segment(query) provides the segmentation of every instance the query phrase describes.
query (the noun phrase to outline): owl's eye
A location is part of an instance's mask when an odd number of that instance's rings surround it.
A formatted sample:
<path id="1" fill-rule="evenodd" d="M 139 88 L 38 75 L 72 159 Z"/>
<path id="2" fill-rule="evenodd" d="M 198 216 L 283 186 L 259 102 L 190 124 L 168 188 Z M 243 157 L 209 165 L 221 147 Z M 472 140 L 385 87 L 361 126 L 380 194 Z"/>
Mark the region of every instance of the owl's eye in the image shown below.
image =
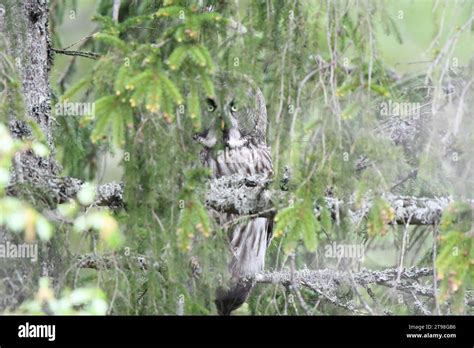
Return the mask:
<path id="1" fill-rule="evenodd" d="M 233 112 L 237 112 L 238 110 L 237 106 L 234 104 L 232 104 L 231 107 L 231 111 Z"/>
<path id="2" fill-rule="evenodd" d="M 206 98 L 207 104 L 207 108 L 208 112 L 213 112 L 217 107 L 217 106 L 216 102 L 212 99 L 210 98 Z"/>

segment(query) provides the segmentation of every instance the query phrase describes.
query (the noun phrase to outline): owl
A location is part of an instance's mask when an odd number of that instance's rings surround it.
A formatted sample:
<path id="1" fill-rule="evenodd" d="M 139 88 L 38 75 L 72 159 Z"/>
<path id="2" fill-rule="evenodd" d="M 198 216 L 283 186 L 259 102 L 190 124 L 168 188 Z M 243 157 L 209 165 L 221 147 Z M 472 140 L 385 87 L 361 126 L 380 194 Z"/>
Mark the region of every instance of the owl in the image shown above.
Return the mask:
<path id="1" fill-rule="evenodd" d="M 216 87 L 216 98 L 206 98 L 203 113 L 203 132 L 194 135 L 194 139 L 203 147 L 200 154 L 202 164 L 209 169 L 213 178 L 217 178 L 235 174 L 239 174 L 247 176 L 254 175 L 273 176 L 273 170 L 270 149 L 266 143 L 267 114 L 264 97 L 261 91 L 249 78 L 242 76 L 221 75 Z M 245 302 L 254 284 L 254 276 L 263 270 L 266 251 L 271 239 L 273 223 L 272 218 L 256 217 L 247 219 L 243 222 L 232 223 L 240 217 L 236 214 L 222 213 L 211 211 L 211 215 L 216 216 L 220 224 L 224 226 L 229 226 L 226 231 L 228 235 L 230 258 L 229 270 L 231 283 L 221 287 L 217 290 L 215 302 L 219 315 L 228 315 Z"/>

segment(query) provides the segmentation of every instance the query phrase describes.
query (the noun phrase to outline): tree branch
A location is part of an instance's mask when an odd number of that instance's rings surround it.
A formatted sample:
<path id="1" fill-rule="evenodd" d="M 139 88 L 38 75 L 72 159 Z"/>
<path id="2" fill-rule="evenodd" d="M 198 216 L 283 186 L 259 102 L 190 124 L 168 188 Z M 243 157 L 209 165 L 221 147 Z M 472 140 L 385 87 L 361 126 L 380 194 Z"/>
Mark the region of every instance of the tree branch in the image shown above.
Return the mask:
<path id="1" fill-rule="evenodd" d="M 383 270 L 372 270 L 364 269 L 360 272 L 354 273 L 332 269 L 308 270 L 308 269 L 296 271 L 287 270 L 279 271 L 268 271 L 256 275 L 255 282 L 262 284 L 278 284 L 295 291 L 297 296 L 301 296 L 298 289 L 305 288 L 314 292 L 334 305 L 356 314 L 364 314 L 356 307 L 356 303 L 352 300 L 344 300 L 340 294 L 340 288 L 354 288 L 356 285 L 366 289 L 373 300 L 375 297 L 369 285 L 378 285 L 390 288 L 411 295 L 414 299 L 414 306 L 423 314 L 430 313 L 416 296 L 422 296 L 435 300 L 435 295 L 432 287 L 420 284 L 419 279 L 426 277 L 431 277 L 433 273 L 432 268 L 420 268 L 412 267 L 402 269 L 400 273 L 400 282 L 396 282 L 399 272 L 399 268 L 390 268 Z M 110 270 L 122 265 L 126 269 L 132 269 L 136 266 L 144 272 L 152 267 L 159 272 L 161 268 L 158 262 L 153 262 L 151 258 L 141 255 L 105 254 L 88 254 L 77 257 L 76 267 L 83 269 Z M 474 307 L 474 298 L 468 293 L 465 300 L 467 306 Z M 193 269 L 193 261 L 189 266 Z M 305 310 L 309 312 L 309 307 Z"/>
<path id="2" fill-rule="evenodd" d="M 297 271 L 292 275 L 290 271 L 270 272 L 265 272 L 260 274 L 256 277 L 256 281 L 260 283 L 267 283 L 287 285 L 294 285 L 305 286 L 312 285 L 324 289 L 330 290 L 342 283 L 350 283 L 350 276 L 348 272 L 338 271 L 333 269 L 311 270 L 306 269 Z M 353 274 L 353 279 L 358 285 L 365 286 L 372 284 L 384 285 L 396 280 L 398 272 L 398 268 L 390 268 L 385 270 L 377 271 L 364 269 L 361 271 Z M 432 269 L 428 268 L 413 268 L 402 270 L 400 278 L 404 280 L 418 280 L 419 278 L 432 275 Z"/>
<path id="3" fill-rule="evenodd" d="M 206 205 L 218 211 L 243 215 L 250 214 L 255 214 L 264 216 L 275 215 L 279 203 L 287 207 L 292 193 L 281 191 L 267 190 L 271 180 L 262 176 L 256 176 L 246 177 L 239 174 L 211 180 L 209 190 L 206 197 Z M 395 224 L 430 225 L 438 223 L 445 208 L 455 201 L 450 197 L 431 198 L 423 197 L 397 196 L 390 193 L 386 193 L 381 195 L 388 203 L 392 207 L 395 217 L 391 223 Z M 327 206 L 332 212 L 333 216 L 345 214 L 355 223 L 359 222 L 368 214 L 373 203 L 374 195 L 365 197 L 361 202 L 357 202 L 355 196 L 353 195 L 344 200 L 328 196 L 326 200 Z M 474 200 L 468 200 L 469 204 L 474 208 Z"/>
<path id="4" fill-rule="evenodd" d="M 367 289 L 369 285 L 380 285 L 394 289 L 414 296 L 417 295 L 435 299 L 435 295 L 431 286 L 423 286 L 418 281 L 420 278 L 432 276 L 433 272 L 432 268 L 419 268 L 413 267 L 403 269 L 400 275 L 401 282 L 397 284 L 398 268 L 391 268 L 383 270 L 371 270 L 365 269 L 352 275 L 348 272 L 340 271 L 332 269 L 310 270 L 301 270 L 293 272 L 287 270 L 276 272 L 264 272 L 256 276 L 256 282 L 266 284 L 279 284 L 284 286 L 297 287 L 299 288 L 304 287 L 313 291 L 321 295 L 334 304 L 354 312 L 354 309 L 350 303 L 344 303 L 339 300 L 337 294 L 337 290 L 346 285 L 351 287 L 351 279 L 357 285 Z M 468 294 L 466 297 L 466 305 L 474 308 L 474 299 Z"/>
<path id="5" fill-rule="evenodd" d="M 78 51 L 61 49 L 57 49 L 53 48 L 52 50 L 56 53 L 61 54 L 72 56 L 78 56 L 96 60 L 97 59 L 101 56 L 100 55 L 96 53 L 87 51 Z"/>
<path id="6" fill-rule="evenodd" d="M 256 216 L 273 217 L 280 208 L 288 206 L 291 199 L 291 192 L 269 189 L 271 180 L 264 176 L 255 175 L 253 176 L 234 175 L 210 180 L 206 198 L 206 205 L 214 210 L 246 216 Z M 397 196 L 390 193 L 386 193 L 381 195 L 391 207 L 395 216 L 391 224 L 432 225 L 438 223 L 445 208 L 455 201 L 450 197 L 431 198 L 423 197 Z M 40 175 L 24 173 L 27 181 L 48 190 L 56 202 L 62 203 L 75 197 L 83 185 L 83 181 L 75 178 Z M 348 216 L 354 223 L 358 223 L 367 216 L 371 208 L 375 195 L 364 197 L 360 202 L 356 202 L 355 196 L 351 196 L 346 199 L 340 199 L 330 196 L 326 196 L 326 204 L 334 216 Z M 124 183 L 112 183 L 98 185 L 95 205 L 116 208 L 124 207 Z M 14 194 L 16 185 L 12 185 L 9 189 L 10 194 Z M 474 209 L 474 200 L 467 201 Z M 315 214 L 319 214 L 319 207 L 315 207 Z"/>
<path id="7" fill-rule="evenodd" d="M 131 269 L 132 264 L 134 264 L 143 271 L 149 269 L 149 263 L 146 257 L 142 255 L 133 255 L 131 254 L 127 256 L 122 254 L 84 254 L 86 255 L 81 255 L 77 258 L 76 265 L 77 268 L 86 269 L 104 270 L 116 268 L 120 261 L 120 265 L 125 264 L 125 269 Z M 156 266 L 156 263 L 153 265 Z"/>

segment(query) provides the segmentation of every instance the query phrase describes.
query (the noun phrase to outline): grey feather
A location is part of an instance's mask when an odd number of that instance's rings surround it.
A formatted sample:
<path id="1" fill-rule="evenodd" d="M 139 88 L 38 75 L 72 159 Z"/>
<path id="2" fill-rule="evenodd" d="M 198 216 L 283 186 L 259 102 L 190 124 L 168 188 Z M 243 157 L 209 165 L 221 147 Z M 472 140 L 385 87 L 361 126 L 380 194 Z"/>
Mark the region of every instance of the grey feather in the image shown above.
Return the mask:
<path id="1" fill-rule="evenodd" d="M 270 149 L 266 143 L 267 114 L 264 96 L 260 89 L 246 76 L 220 75 L 220 84 L 216 89 L 220 93 L 211 103 L 212 107 L 203 109 L 205 129 L 193 138 L 203 146 L 201 157 L 202 164 L 211 169 L 212 177 L 220 177 L 238 173 L 245 175 L 265 174 L 269 176 L 273 175 L 273 170 Z M 227 315 L 240 306 L 247 298 L 253 286 L 255 275 L 263 270 L 265 262 L 265 256 L 268 244 L 271 239 L 273 220 L 266 218 L 254 218 L 241 222 L 231 223 L 240 216 L 215 212 L 211 215 L 219 215 L 219 221 L 228 227 L 230 261 L 229 266 L 230 282 L 218 290 L 216 294 L 216 304 L 219 314 Z M 219 125 L 224 125 L 223 130 Z"/>

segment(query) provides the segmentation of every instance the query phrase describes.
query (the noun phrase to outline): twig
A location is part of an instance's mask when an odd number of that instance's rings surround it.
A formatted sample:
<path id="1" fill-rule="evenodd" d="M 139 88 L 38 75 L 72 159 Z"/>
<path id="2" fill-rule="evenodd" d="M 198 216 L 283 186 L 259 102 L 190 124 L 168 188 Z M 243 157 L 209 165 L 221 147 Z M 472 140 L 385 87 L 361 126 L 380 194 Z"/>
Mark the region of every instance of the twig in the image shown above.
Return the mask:
<path id="1" fill-rule="evenodd" d="M 415 293 L 416 292 L 412 292 L 412 295 L 414 299 L 414 307 L 424 315 L 431 315 L 431 312 L 427 309 L 425 308 L 423 304 L 417 297 Z"/>
<path id="2" fill-rule="evenodd" d="M 405 254 L 408 242 L 408 233 L 409 225 L 411 218 L 411 216 L 409 216 L 404 228 L 404 230 L 402 242 L 402 247 L 400 253 L 400 258 L 396 282 L 399 283 L 401 275 L 403 268 Z"/>
<path id="3" fill-rule="evenodd" d="M 52 50 L 56 53 L 61 54 L 72 56 L 78 56 L 96 60 L 97 59 L 101 56 L 97 53 L 85 51 L 74 51 L 70 50 L 60 49 L 53 48 Z"/>
<path id="4" fill-rule="evenodd" d="M 437 296 L 437 274 L 436 263 L 437 247 L 438 229 L 438 225 L 436 224 L 433 228 L 433 237 L 432 252 L 433 256 L 432 257 L 433 271 L 432 276 L 433 274 L 433 292 L 435 295 L 435 306 L 437 314 L 439 315 L 441 314 L 440 309 L 439 303 L 436 294 Z"/>
<path id="5" fill-rule="evenodd" d="M 399 186 L 404 184 L 404 183 L 410 179 L 414 179 L 417 177 L 418 173 L 418 168 L 414 168 L 416 169 L 411 170 L 406 176 L 394 185 L 391 187 L 391 191 L 392 191 Z"/>

